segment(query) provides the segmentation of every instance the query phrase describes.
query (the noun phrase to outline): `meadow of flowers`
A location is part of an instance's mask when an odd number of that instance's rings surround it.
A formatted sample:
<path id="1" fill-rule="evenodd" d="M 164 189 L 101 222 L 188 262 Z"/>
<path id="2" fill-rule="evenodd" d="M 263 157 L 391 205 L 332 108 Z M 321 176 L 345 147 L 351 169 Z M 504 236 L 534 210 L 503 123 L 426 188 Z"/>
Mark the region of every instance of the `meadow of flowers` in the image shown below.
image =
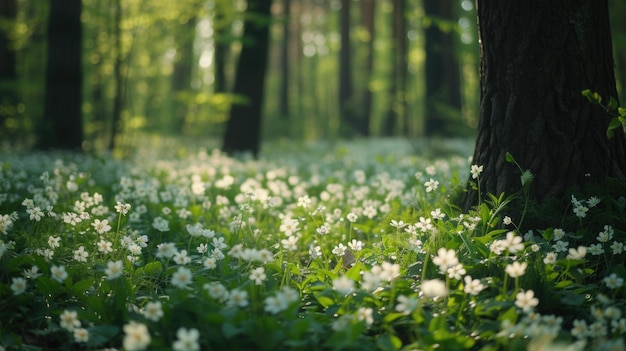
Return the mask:
<path id="1" fill-rule="evenodd" d="M 624 199 L 573 193 L 565 213 L 546 214 L 554 223 L 551 227 L 519 229 L 521 218 L 509 211 L 509 197 L 486 193 L 476 209 L 464 214 L 452 201 L 468 180 L 477 186 L 483 168 L 467 159 L 468 143 L 449 141 L 449 155 L 417 154 L 400 140 L 325 145 L 267 147 L 261 159 L 230 158 L 217 151 L 198 149 L 168 155 L 168 150 L 141 149 L 134 158 L 122 162 L 108 157 L 48 153 L 0 154 L 0 350 L 90 349 L 99 350 L 623 350 L 626 330 L 624 270 Z M 533 180 L 526 172 L 524 186 Z"/>

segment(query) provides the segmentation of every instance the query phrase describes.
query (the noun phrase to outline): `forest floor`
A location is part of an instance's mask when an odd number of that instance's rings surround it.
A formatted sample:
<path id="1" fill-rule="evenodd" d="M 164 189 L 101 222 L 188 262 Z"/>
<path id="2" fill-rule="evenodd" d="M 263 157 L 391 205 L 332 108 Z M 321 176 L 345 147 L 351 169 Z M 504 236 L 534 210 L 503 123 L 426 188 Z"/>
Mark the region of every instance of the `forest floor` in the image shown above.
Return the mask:
<path id="1" fill-rule="evenodd" d="M 274 142 L 265 144 L 260 158 L 229 157 L 215 149 L 155 139 L 142 141 L 122 160 L 104 156 L 33 152 L 0 154 L 0 347 L 5 349 L 254 350 L 435 350 L 605 350 L 624 350 L 626 289 L 623 246 L 626 235 L 623 217 L 624 199 L 601 198 L 591 194 L 572 194 L 568 213 L 551 214 L 553 226 L 520 230 L 507 208 L 508 199 L 493 193 L 469 213 L 462 213 L 453 201 L 468 183 L 480 180 L 480 165 L 472 165 L 473 140 L 412 141 L 392 139 L 304 143 Z M 577 223 L 574 229 L 563 229 L 562 223 Z"/>

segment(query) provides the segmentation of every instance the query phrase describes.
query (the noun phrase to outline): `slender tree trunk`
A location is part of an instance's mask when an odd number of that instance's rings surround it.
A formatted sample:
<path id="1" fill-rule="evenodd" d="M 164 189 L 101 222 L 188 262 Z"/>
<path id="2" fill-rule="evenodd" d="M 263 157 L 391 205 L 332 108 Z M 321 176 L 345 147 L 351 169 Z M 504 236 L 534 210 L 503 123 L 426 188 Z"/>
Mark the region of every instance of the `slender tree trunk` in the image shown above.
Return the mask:
<path id="1" fill-rule="evenodd" d="M 85 80 L 85 91 L 88 91 L 91 107 L 89 112 L 83 118 L 90 125 L 85 129 L 87 142 L 85 146 L 86 151 L 90 151 L 95 148 L 102 150 L 108 146 L 110 129 L 107 124 L 110 120 L 111 112 L 111 105 L 107 95 L 107 83 L 110 76 L 107 71 L 110 62 L 111 52 L 108 39 L 111 38 L 112 24 L 110 12 L 111 6 L 111 1 L 98 1 L 92 3 L 83 9 L 83 11 L 94 14 L 89 24 L 85 24 L 83 28 L 83 34 L 85 37 L 94 38 L 92 43 L 89 47 L 85 47 L 83 50 L 90 53 L 89 78 Z"/>
<path id="2" fill-rule="evenodd" d="M 408 61 L 407 63 L 408 47 L 405 12 L 406 8 L 405 0 L 393 0 L 392 29 L 393 47 L 392 51 L 393 71 L 391 79 L 390 94 L 390 104 L 383 129 L 384 135 L 394 135 L 400 124 L 404 119 L 406 112 L 406 81 Z"/>
<path id="3" fill-rule="evenodd" d="M 397 81 L 398 85 L 395 95 L 395 103 L 397 114 L 397 119 L 398 127 L 402 128 L 402 134 L 406 135 L 410 132 L 407 127 L 407 101 L 406 97 L 407 91 L 408 65 L 408 48 L 407 31 L 406 10 L 407 0 L 396 0 L 398 11 L 395 12 L 395 23 L 394 27 L 396 32 L 395 36 L 396 38 L 398 49 L 398 55 L 396 58 L 396 63 Z"/>
<path id="4" fill-rule="evenodd" d="M 81 150 L 83 139 L 82 103 L 82 69 L 81 64 L 82 46 L 81 0 L 51 0 L 48 27 L 48 45 L 44 111 L 43 121 L 38 129 L 38 147 L 45 149 L 54 148 L 76 150 Z"/>
<path id="5" fill-rule="evenodd" d="M 480 189 L 486 193 L 511 195 L 521 190 L 520 173 L 516 166 L 506 161 L 506 153 L 511 153 L 522 168 L 530 170 L 535 176 L 529 191 L 531 197 L 539 201 L 549 196 L 562 196 L 571 187 L 580 187 L 612 177 L 623 179 L 626 172 L 625 138 L 621 131 L 610 140 L 605 135 L 609 118 L 603 110 L 590 104 L 580 93 L 585 89 L 596 91 L 603 97 L 616 96 L 607 0 L 590 2 L 585 0 L 547 1 L 532 0 L 524 1 L 479 0 L 477 4 L 481 49 L 481 98 L 479 127 L 473 162 L 485 168 L 480 178 Z M 465 209 L 477 204 L 477 193 L 470 190 L 465 198 Z"/>
<path id="6" fill-rule="evenodd" d="M 425 29 L 425 74 L 426 78 L 425 93 L 425 134 L 429 136 L 450 136 L 461 122 L 461 102 L 460 69 L 455 50 L 455 32 L 451 29 L 445 32 L 436 21 L 455 21 L 454 6 L 458 6 L 457 2 L 452 2 L 448 0 L 423 0 L 424 8 L 426 16 L 430 23 Z"/>
<path id="7" fill-rule="evenodd" d="M 228 59 L 230 51 L 230 40 L 231 30 L 230 17 L 226 15 L 226 4 L 221 1 L 217 1 L 213 23 L 214 34 L 214 93 L 225 93 L 229 91 L 229 86 L 226 72 Z"/>
<path id="8" fill-rule="evenodd" d="M 351 0 L 341 0 L 340 21 L 340 32 L 341 40 L 339 58 L 339 108 L 342 128 L 341 132 L 345 134 L 353 134 L 355 127 L 355 117 L 353 105 L 353 93 L 351 63 L 351 40 L 350 36 L 351 28 Z"/>
<path id="9" fill-rule="evenodd" d="M 374 56 L 375 24 L 375 8 L 376 4 L 375 0 L 363 0 L 362 3 L 363 24 L 369 35 L 369 39 L 367 43 L 365 63 L 366 86 L 365 86 L 363 91 L 362 122 L 362 132 L 364 136 L 369 136 L 370 134 L 371 113 L 372 103 L 372 91 L 370 85 L 371 81 L 373 78 Z"/>
<path id="10" fill-rule="evenodd" d="M 281 77 L 279 101 L 279 115 L 283 118 L 288 118 L 290 113 L 289 106 L 289 92 L 290 86 L 289 82 L 290 74 L 289 76 L 290 70 L 289 49 L 291 21 L 291 0 L 283 0 L 283 14 L 284 18 L 283 29 L 283 35 L 281 45 L 281 51 L 280 55 L 281 59 Z"/>
<path id="11" fill-rule="evenodd" d="M 196 17 L 190 17 L 180 30 L 180 35 L 177 40 L 177 51 L 173 70 L 172 81 L 172 88 L 174 96 L 173 105 L 174 130 L 179 133 L 183 133 L 188 112 L 188 104 L 183 97 L 185 93 L 189 93 L 191 88 L 192 73 L 195 62 L 194 48 L 194 43 L 196 28 Z"/>
<path id="12" fill-rule="evenodd" d="M 246 96 L 247 103 L 232 105 L 230 113 L 230 118 L 227 124 L 222 149 L 226 152 L 251 152 L 256 158 L 260 148 L 260 140 L 262 109 L 269 42 L 269 23 L 271 16 L 271 0 L 248 1 L 247 17 L 244 24 L 244 41 L 238 62 L 234 90 L 234 94 Z"/>
<path id="13" fill-rule="evenodd" d="M 122 0 L 115 0 L 114 25 L 114 31 L 115 59 L 113 69 L 114 69 L 113 76 L 115 84 L 115 90 L 112 111 L 111 132 L 110 130 L 109 143 L 107 149 L 111 151 L 114 150 L 116 143 L 116 138 L 123 130 L 121 117 L 124 103 L 124 81 L 122 73 L 123 56 L 122 49 L 121 27 L 122 11 Z"/>
<path id="14" fill-rule="evenodd" d="M 0 131 L 4 131 L 5 125 L 5 121 L 10 118 L 16 118 L 17 115 L 18 91 L 16 68 L 16 58 L 15 51 L 11 47 L 11 41 L 9 37 L 9 33 L 13 25 L 0 28 Z M 5 0 L 0 3 L 0 19 L 9 23 L 9 21 L 15 21 L 17 17 L 17 5 L 16 0 Z"/>

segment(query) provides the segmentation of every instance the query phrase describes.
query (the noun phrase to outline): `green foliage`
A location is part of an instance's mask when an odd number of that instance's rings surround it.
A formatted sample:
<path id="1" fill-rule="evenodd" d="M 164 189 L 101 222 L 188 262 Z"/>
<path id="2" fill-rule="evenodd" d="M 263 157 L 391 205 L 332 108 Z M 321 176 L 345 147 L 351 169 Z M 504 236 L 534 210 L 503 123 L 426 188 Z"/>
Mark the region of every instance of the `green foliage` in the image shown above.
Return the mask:
<path id="1" fill-rule="evenodd" d="M 512 197 L 490 194 L 472 211 L 464 214 L 449 204 L 449 195 L 469 166 L 463 157 L 428 159 L 392 144 L 363 145 L 358 142 L 336 146 L 270 148 L 263 160 L 231 159 L 215 151 L 187 151 L 184 157 L 167 157 L 167 151 L 147 147 L 126 164 L 106 157 L 49 154 L 4 155 L 0 178 L 0 280 L 0 345 L 7 349 L 83 349 L 121 348 L 131 328 L 139 324 L 137 339 L 150 335 L 146 350 L 170 350 L 190 330 L 198 330 L 197 338 L 189 337 L 200 349 L 389 350 L 527 350 L 555 347 L 556 343 L 574 344 L 579 323 L 606 325 L 605 336 L 588 326 L 585 337 L 587 350 L 623 339 L 623 317 L 614 311 L 625 306 L 623 255 L 625 200 L 598 192 L 585 200 L 579 192 L 559 201 L 564 210 L 542 209 L 552 224 L 520 233 L 518 219 L 506 218 Z M 53 267 L 62 267 L 68 276 L 53 274 Z M 78 337 L 83 327 L 88 340 Z M 537 210 L 531 202 L 527 211 Z"/>
<path id="2" fill-rule="evenodd" d="M 626 129 L 626 109 L 618 106 L 618 102 L 615 98 L 611 96 L 607 104 L 602 104 L 602 97 L 596 92 L 595 93 L 588 89 L 582 91 L 582 95 L 588 99 L 591 103 L 599 106 L 604 109 L 607 114 L 613 117 L 609 122 L 606 133 L 607 138 L 611 139 L 614 135 L 615 131 L 619 128 L 623 130 Z"/>

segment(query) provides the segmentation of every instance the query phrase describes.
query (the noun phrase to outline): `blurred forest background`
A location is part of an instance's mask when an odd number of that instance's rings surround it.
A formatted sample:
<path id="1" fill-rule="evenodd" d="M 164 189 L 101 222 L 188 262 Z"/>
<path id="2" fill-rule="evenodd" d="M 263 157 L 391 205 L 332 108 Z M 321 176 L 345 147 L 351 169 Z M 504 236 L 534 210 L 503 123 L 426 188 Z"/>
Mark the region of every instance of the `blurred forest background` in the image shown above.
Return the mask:
<path id="1" fill-rule="evenodd" d="M 469 0 L 175 0 L 0 0 L 0 149 L 8 150 L 46 146 L 45 137 L 53 132 L 49 120 L 59 118 L 66 123 L 65 128 L 80 128 L 82 149 L 89 151 L 131 149 L 139 135 L 182 136 L 189 139 L 220 140 L 224 136 L 231 106 L 249 103 L 248 98 L 233 91 L 240 50 L 254 39 L 243 36 L 244 22 L 268 27 L 270 36 L 262 115 L 262 140 L 290 139 L 309 140 L 366 137 L 473 137 L 478 120 L 479 84 L 479 58 L 475 4 Z M 626 1 L 609 0 L 618 92 L 626 88 Z M 79 71 L 66 70 L 60 62 L 71 61 L 72 49 L 61 46 L 60 57 L 51 57 L 49 48 L 58 37 L 49 32 L 54 25 L 67 33 L 77 33 Z M 80 93 L 70 96 L 47 84 L 53 70 L 69 86 L 78 87 Z M 250 12 L 250 5 L 258 1 L 272 3 L 269 17 Z M 59 12 L 77 11 L 77 23 L 59 21 Z M 66 114 L 79 114 L 80 124 L 62 116 Z M 69 101 L 76 101 L 77 111 L 73 111 Z M 237 128 L 255 128 L 242 123 Z M 257 70 L 264 70 L 260 59 Z"/>

